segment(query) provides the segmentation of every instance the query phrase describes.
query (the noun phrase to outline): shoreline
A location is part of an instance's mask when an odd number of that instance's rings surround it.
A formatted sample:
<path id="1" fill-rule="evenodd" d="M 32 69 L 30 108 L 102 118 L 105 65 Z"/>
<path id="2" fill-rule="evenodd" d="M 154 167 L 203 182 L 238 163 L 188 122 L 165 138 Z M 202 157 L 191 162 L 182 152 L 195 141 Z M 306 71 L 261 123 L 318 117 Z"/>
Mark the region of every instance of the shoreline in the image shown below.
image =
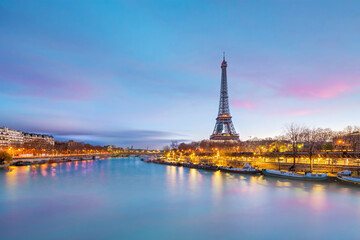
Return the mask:
<path id="1" fill-rule="evenodd" d="M 220 171 L 225 173 L 229 173 L 229 171 L 228 171 L 221 169 L 221 166 L 214 165 L 210 164 L 195 163 L 189 162 L 174 162 L 163 159 L 157 158 L 159 159 L 151 160 L 141 160 L 147 163 L 151 163 L 170 166 L 179 167 L 191 168 L 196 169 L 208 171 L 214 171 L 212 172 Z M 277 176 L 266 176 L 266 177 L 277 179 L 285 179 L 293 181 L 305 182 L 303 181 L 310 182 L 318 183 L 321 182 L 334 182 L 342 184 L 344 184 L 344 182 L 343 181 L 339 181 L 338 176 L 337 174 L 329 173 L 327 173 L 326 179 L 319 180 L 315 179 L 296 179 L 287 177 Z M 256 172 L 257 173 L 234 172 L 230 172 L 230 173 L 234 174 L 245 175 L 261 176 L 265 176 L 262 170 L 260 173 Z M 297 171 L 297 173 L 302 173 L 301 171 Z M 354 185 L 354 183 L 346 183 L 349 184 Z M 258 167 L 257 165 L 256 168 Z"/>
<path id="2" fill-rule="evenodd" d="M 10 164 L 0 165 L 0 169 L 7 170 L 11 167 L 29 166 L 32 165 L 39 165 L 51 163 L 61 163 L 78 161 L 89 160 L 98 160 L 102 158 L 106 158 L 111 156 L 113 154 L 87 154 L 73 155 L 69 154 L 71 155 L 53 156 L 44 156 L 24 157 L 14 158 L 12 162 Z"/>
<path id="3" fill-rule="evenodd" d="M 0 169 L 4 170 L 8 170 L 10 166 L 11 167 L 18 167 L 23 166 L 38 165 L 56 163 L 61 163 L 79 161 L 83 161 L 100 160 L 111 157 L 132 157 L 130 156 L 138 157 L 141 155 L 139 154 L 118 154 L 108 153 L 104 153 L 102 154 L 75 154 L 51 156 L 45 156 L 23 157 L 17 157 L 13 158 L 13 160 L 10 164 L 0 165 Z"/>
<path id="4" fill-rule="evenodd" d="M 217 166 L 219 167 L 223 166 L 236 168 L 240 168 L 246 164 L 251 164 L 254 168 L 275 170 L 279 170 L 279 162 L 264 162 L 232 160 L 233 161 L 223 161 L 220 163 L 216 161 L 196 161 L 189 159 L 180 159 L 176 160 L 169 158 L 162 157 L 158 157 L 155 161 L 148 161 L 157 164 L 162 164 L 167 165 L 188 167 L 193 168 L 197 168 L 194 166 L 201 165 Z M 345 171 L 347 170 L 352 172 L 355 176 L 359 176 L 360 171 L 360 167 L 352 165 L 338 165 L 318 164 L 314 164 L 312 173 L 324 173 L 328 174 L 328 177 L 335 178 L 339 172 Z M 310 164 L 302 163 L 296 163 L 295 172 L 301 173 L 310 172 Z M 288 171 L 293 164 L 294 163 L 280 163 L 280 171 Z"/>

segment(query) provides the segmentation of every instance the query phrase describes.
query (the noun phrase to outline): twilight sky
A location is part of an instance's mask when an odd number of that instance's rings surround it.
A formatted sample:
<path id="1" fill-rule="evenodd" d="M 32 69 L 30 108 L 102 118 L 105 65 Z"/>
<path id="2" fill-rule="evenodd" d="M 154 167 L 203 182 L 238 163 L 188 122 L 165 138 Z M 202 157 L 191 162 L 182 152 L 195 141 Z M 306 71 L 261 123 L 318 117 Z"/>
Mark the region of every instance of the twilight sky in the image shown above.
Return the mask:
<path id="1" fill-rule="evenodd" d="M 164 1 L 85 1 L 0 0 L 0 125 L 25 131 L 48 133 L 54 135 L 56 139 L 72 139 L 99 144 L 115 144 L 121 146 L 148 147 L 161 147 L 173 139 L 186 140 L 200 140 L 209 137 L 213 129 L 218 109 L 222 53 L 226 52 L 228 64 L 228 80 L 231 109 L 234 125 L 243 141 L 251 137 L 267 137 L 281 134 L 285 124 L 292 122 L 319 127 L 328 127 L 339 130 L 347 125 L 360 125 L 360 1 L 350 0 L 303 0 L 263 1 L 259 0 L 217 1 L 198 1 L 194 0 Z"/>

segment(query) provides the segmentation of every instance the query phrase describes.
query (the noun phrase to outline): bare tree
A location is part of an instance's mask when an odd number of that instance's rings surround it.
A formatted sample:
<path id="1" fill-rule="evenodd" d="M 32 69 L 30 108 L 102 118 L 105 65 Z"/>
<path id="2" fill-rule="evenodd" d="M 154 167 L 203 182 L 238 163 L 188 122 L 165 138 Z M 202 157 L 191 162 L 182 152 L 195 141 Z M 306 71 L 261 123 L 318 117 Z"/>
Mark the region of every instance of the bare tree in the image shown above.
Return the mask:
<path id="1" fill-rule="evenodd" d="M 360 143 L 360 127 L 358 126 L 348 126 L 343 130 L 346 131 L 346 138 L 345 136 L 346 141 L 349 146 L 351 150 L 355 151 L 359 150 L 357 149 Z"/>
<path id="2" fill-rule="evenodd" d="M 344 134 L 350 134 L 355 132 L 359 132 L 360 131 L 360 127 L 355 125 L 353 126 L 349 125 L 345 127 L 343 131 Z"/>
<path id="3" fill-rule="evenodd" d="M 163 151 L 166 152 L 170 152 L 170 147 L 166 145 L 166 146 L 163 147 Z"/>
<path id="4" fill-rule="evenodd" d="M 269 146 L 271 147 L 271 151 L 276 153 L 277 157 L 278 164 L 279 168 L 279 172 L 281 170 L 280 157 L 280 153 L 284 151 L 286 147 L 286 143 L 285 138 L 286 140 L 285 136 L 278 136 L 274 138 L 276 140 Z"/>
<path id="5" fill-rule="evenodd" d="M 175 141 L 175 140 L 171 142 L 170 147 L 171 150 L 177 150 L 179 145 L 178 142 L 179 141 Z"/>
<path id="6" fill-rule="evenodd" d="M 298 149 L 298 145 L 301 141 L 301 139 L 304 127 L 300 125 L 293 123 L 291 123 L 285 127 L 285 135 L 287 139 L 288 140 L 290 141 L 292 145 L 293 159 L 293 166 L 289 169 L 293 170 L 295 169 L 296 159 L 296 157 Z"/>
<path id="7" fill-rule="evenodd" d="M 330 129 L 312 128 L 307 128 L 307 127 L 303 129 L 302 133 L 302 137 L 301 137 L 305 144 L 306 144 L 310 162 L 310 172 L 314 171 L 313 170 L 313 163 L 312 158 L 316 151 L 317 150 L 322 150 L 323 146 L 325 145 L 326 141 L 330 139 L 332 135 L 332 131 Z"/>

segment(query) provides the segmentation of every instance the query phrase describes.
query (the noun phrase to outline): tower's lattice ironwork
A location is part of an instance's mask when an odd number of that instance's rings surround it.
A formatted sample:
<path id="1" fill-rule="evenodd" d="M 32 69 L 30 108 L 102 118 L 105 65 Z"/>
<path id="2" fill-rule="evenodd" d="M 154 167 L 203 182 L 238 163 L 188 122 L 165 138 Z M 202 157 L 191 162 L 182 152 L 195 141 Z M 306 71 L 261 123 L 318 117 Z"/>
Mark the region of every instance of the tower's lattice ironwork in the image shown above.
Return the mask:
<path id="1" fill-rule="evenodd" d="M 239 140 L 239 136 L 236 132 L 234 126 L 232 122 L 232 118 L 230 114 L 229 103 L 228 99 L 227 76 L 226 70 L 227 66 L 227 62 L 225 60 L 225 53 L 223 59 L 221 66 L 222 71 L 221 80 L 221 84 L 220 97 L 218 117 L 216 118 L 216 122 L 215 127 L 213 133 L 210 137 L 211 140 Z"/>

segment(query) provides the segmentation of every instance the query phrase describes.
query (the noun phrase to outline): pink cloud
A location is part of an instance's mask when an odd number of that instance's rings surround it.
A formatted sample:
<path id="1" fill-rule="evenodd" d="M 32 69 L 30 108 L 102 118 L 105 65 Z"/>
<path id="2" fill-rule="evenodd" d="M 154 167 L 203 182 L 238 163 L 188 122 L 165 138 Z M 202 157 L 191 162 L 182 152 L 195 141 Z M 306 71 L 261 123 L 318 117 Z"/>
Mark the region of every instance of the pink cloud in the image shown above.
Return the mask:
<path id="1" fill-rule="evenodd" d="M 294 109 L 296 110 L 292 110 L 284 112 L 282 115 L 291 117 L 302 116 L 308 115 L 319 112 L 321 110 L 315 109 L 316 110 L 306 109 Z"/>
<path id="2" fill-rule="evenodd" d="M 249 100 L 233 100 L 235 101 L 231 101 L 231 106 L 235 107 L 236 108 L 244 108 L 250 110 L 255 110 L 257 105 L 258 104 L 253 101 Z"/>
<path id="3" fill-rule="evenodd" d="M 306 99 L 329 99 L 334 98 L 340 96 L 353 89 L 360 86 L 360 81 L 347 82 L 339 80 L 337 81 L 327 81 L 311 83 L 306 83 L 299 81 L 297 81 L 279 88 L 279 92 L 280 96 L 301 98 Z"/>
<path id="4" fill-rule="evenodd" d="M 335 67 L 331 67 L 331 65 L 313 63 L 311 66 L 300 66 L 296 67 L 292 65 L 288 65 L 288 68 L 279 68 L 279 66 L 271 66 L 274 68 L 259 68 L 258 65 L 240 69 L 235 69 L 232 77 L 239 80 L 237 82 L 242 85 L 245 83 L 255 88 L 257 93 L 258 92 L 270 90 L 277 96 L 289 98 L 294 98 L 306 100 L 327 99 L 336 98 L 348 94 L 352 94 L 352 89 L 360 87 L 360 73 L 358 69 L 352 67 L 352 63 L 344 65 L 344 63 L 340 63 Z"/>

